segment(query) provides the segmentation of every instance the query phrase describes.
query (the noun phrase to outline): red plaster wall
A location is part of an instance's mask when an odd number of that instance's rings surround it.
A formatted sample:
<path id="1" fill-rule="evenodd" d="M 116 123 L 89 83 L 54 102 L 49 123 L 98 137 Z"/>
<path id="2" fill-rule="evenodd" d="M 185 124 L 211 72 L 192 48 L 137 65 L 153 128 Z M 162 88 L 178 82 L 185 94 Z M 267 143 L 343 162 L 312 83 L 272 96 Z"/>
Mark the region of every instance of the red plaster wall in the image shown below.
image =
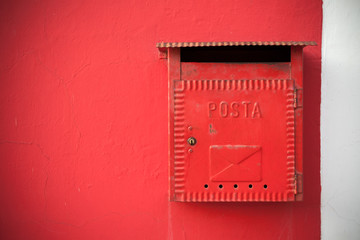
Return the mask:
<path id="1" fill-rule="evenodd" d="M 1 43 L 0 54 L 0 239 L 320 239 L 320 190 L 319 117 L 322 2 L 311 0 L 296 1 L 284 0 L 211 1 L 207 0 L 160 1 L 60 1 L 2 1 L 0 8 Z M 169 203 L 167 198 L 167 60 L 159 60 L 155 43 L 161 41 L 245 41 L 249 40 L 316 40 L 320 46 L 305 48 L 304 103 L 304 202 L 293 203 Z"/>

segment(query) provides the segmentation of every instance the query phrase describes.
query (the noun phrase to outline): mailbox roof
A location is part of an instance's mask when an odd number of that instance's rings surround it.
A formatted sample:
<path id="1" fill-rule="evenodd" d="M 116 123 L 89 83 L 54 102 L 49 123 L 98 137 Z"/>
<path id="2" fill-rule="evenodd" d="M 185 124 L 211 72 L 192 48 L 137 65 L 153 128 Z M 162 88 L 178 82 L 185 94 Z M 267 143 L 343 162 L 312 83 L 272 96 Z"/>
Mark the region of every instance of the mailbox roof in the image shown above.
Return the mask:
<path id="1" fill-rule="evenodd" d="M 316 42 L 312 41 L 250 41 L 247 42 L 243 41 L 241 42 L 161 42 L 156 45 L 159 48 L 166 48 L 187 47 L 213 47 L 234 46 L 305 46 L 316 46 L 317 44 Z"/>

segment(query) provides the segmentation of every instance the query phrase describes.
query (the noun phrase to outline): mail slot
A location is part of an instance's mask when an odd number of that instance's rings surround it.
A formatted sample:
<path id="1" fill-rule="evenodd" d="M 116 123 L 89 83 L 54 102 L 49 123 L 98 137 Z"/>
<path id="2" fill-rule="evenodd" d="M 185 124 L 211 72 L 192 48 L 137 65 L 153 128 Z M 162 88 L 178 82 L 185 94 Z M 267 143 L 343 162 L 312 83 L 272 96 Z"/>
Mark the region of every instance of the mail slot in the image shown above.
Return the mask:
<path id="1" fill-rule="evenodd" d="M 193 202 L 221 202 L 266 201 L 276 202 L 299 201 L 303 200 L 303 152 L 302 148 L 303 134 L 303 47 L 317 44 L 313 42 L 224 42 L 164 43 L 157 43 L 160 53 L 160 58 L 168 59 L 168 114 L 169 166 L 169 197 L 170 201 Z"/>

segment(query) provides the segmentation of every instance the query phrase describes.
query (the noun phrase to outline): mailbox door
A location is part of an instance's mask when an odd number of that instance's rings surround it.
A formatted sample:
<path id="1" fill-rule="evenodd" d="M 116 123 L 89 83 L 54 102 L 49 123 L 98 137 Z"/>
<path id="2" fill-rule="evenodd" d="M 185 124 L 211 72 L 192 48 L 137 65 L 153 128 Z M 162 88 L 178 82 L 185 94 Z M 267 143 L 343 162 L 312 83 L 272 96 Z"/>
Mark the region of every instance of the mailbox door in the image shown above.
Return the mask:
<path id="1" fill-rule="evenodd" d="M 295 82 L 291 76 L 291 63 L 210 63 L 180 62 L 180 50 L 176 49 L 169 49 L 169 101 L 170 185 L 170 199 L 177 201 L 294 201 L 297 192 L 295 168 Z"/>

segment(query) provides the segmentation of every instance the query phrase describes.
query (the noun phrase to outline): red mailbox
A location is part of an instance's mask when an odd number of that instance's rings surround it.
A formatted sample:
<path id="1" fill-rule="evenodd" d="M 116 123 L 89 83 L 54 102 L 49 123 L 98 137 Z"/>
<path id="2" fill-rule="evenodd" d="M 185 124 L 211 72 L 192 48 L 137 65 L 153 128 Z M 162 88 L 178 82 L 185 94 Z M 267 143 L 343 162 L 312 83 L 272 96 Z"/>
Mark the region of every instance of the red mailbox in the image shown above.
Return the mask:
<path id="1" fill-rule="evenodd" d="M 170 187 L 169 196 L 171 201 L 196 202 L 220 201 L 224 202 L 243 201 L 297 201 L 302 200 L 303 161 L 302 156 L 302 121 L 303 63 L 302 52 L 304 46 L 317 44 L 314 42 L 198 42 L 194 43 L 157 43 L 162 57 L 168 59 L 169 89 L 169 124 L 168 128 L 169 144 L 169 175 Z"/>

